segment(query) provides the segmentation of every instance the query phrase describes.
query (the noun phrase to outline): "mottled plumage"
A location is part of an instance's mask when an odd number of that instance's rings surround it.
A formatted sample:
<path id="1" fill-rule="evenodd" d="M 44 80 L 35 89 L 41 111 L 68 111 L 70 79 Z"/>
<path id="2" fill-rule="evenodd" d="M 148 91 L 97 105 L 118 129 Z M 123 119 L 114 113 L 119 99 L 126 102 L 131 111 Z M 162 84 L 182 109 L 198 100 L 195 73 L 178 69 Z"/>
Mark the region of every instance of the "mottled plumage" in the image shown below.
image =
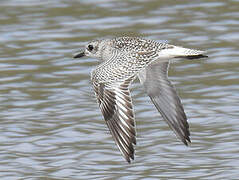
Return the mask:
<path id="1" fill-rule="evenodd" d="M 132 158 L 134 160 L 134 145 L 136 145 L 136 135 L 134 113 L 129 88 L 130 85 L 136 77 L 138 77 L 146 92 L 161 115 L 182 142 L 186 145 L 190 142 L 190 134 L 186 116 L 180 100 L 173 86 L 168 79 L 168 74 L 169 60 L 173 58 L 181 58 L 194 59 L 206 57 L 203 51 L 194 50 L 154 41 L 135 37 L 119 37 L 119 38 L 99 40 L 93 41 L 86 45 L 85 49 L 74 57 L 77 58 L 87 56 L 99 59 L 103 62 L 93 70 L 91 74 L 91 79 L 98 102 L 98 103 L 107 125 L 119 149 L 129 164 Z"/>

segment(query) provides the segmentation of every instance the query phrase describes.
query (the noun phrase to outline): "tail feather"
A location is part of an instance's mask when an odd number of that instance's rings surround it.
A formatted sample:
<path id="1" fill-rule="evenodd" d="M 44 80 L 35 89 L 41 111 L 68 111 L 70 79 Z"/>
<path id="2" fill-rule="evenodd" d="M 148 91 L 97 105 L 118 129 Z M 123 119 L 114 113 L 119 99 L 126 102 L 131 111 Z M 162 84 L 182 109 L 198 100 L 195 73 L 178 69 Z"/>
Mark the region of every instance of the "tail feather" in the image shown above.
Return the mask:
<path id="1" fill-rule="evenodd" d="M 173 58 L 180 58 L 195 59 L 209 57 L 203 54 L 205 54 L 205 51 L 196 50 L 192 49 L 185 48 L 177 46 L 175 46 L 171 45 L 170 47 L 169 45 L 169 48 L 163 50 L 159 53 L 163 56 L 165 56 Z"/>
<path id="2" fill-rule="evenodd" d="M 193 59 L 206 58 L 209 56 L 201 54 L 200 55 L 196 55 L 184 56 L 178 56 L 174 58 L 182 58 L 191 59 L 189 60 Z"/>

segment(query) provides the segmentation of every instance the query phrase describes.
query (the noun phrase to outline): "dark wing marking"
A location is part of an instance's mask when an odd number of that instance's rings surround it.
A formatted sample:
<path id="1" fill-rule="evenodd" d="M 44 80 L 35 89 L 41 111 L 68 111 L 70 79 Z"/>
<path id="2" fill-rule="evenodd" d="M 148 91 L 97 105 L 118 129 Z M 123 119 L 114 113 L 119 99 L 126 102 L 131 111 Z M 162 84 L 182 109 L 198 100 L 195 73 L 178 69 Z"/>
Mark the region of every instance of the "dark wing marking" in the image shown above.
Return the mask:
<path id="1" fill-rule="evenodd" d="M 186 145 L 188 144 L 187 141 L 190 142 L 190 137 L 189 127 L 185 113 L 183 107 L 179 98 L 173 86 L 168 79 L 168 70 L 169 62 L 163 62 L 151 64 L 144 70 L 139 73 L 140 80 L 153 103 L 171 128 L 175 133 L 182 141 Z"/>
<path id="2" fill-rule="evenodd" d="M 98 84 L 93 82 L 94 89 L 98 100 L 99 106 L 103 115 L 107 125 L 119 149 L 123 155 L 127 162 L 129 162 L 134 159 L 134 145 L 136 145 L 136 132 L 135 128 L 134 115 L 130 93 L 129 88 L 130 83 L 132 82 L 133 78 L 130 78 L 122 82 L 114 84 Z"/>

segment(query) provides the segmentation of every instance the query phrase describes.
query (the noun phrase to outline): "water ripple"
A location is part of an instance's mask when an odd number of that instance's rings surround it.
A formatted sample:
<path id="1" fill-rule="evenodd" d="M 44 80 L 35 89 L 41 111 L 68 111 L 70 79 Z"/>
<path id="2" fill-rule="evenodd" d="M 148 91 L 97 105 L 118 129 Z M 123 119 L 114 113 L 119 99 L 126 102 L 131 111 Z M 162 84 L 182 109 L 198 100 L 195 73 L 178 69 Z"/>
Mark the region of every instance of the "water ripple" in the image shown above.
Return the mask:
<path id="1" fill-rule="evenodd" d="M 238 36 L 238 6 L 237 1 L 214 2 L 203 0 L 199 2 L 177 1 L 117 1 L 113 0 L 87 1 L 45 1 L 27 0 L 20 3 L 15 0 L 1 2 L 0 29 L 0 39 L 1 43 L 0 54 L 0 105 L 0 133 L 1 137 L 0 156 L 0 179 L 137 179 L 237 179 L 239 174 L 238 167 L 238 137 L 239 133 L 238 118 L 238 80 L 239 76 L 238 69 Z M 77 60 L 71 58 L 86 42 L 96 38 L 121 36 L 124 35 L 137 35 L 170 43 L 208 51 L 209 58 L 195 61 L 183 60 L 171 63 L 169 76 L 179 93 L 187 115 L 190 126 L 192 144 L 186 148 L 174 135 L 150 101 L 137 80 L 132 86 L 132 92 L 135 109 L 137 128 L 136 160 L 131 164 L 127 164 L 120 154 L 107 128 L 96 102 L 90 80 L 90 70 L 99 63 L 91 58 Z"/>

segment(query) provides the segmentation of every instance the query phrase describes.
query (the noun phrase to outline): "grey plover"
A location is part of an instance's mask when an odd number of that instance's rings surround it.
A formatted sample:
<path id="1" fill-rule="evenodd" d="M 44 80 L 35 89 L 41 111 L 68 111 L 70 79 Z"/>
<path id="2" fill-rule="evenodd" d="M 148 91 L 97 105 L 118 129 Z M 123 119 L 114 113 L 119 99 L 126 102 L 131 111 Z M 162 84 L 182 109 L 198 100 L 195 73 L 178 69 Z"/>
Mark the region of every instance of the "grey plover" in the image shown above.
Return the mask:
<path id="1" fill-rule="evenodd" d="M 169 60 L 173 58 L 178 58 L 195 59 L 207 57 L 204 53 L 204 51 L 194 50 L 146 39 L 135 37 L 117 37 L 119 38 L 98 40 L 93 41 L 87 44 L 83 50 L 73 57 L 76 58 L 80 58 L 84 56 L 100 59 L 99 60 L 103 62 L 95 68 L 91 73 L 91 79 L 96 96 L 103 116 L 116 144 L 127 162 L 131 162 L 134 158 L 134 145 L 136 145 L 136 138 L 135 121 L 133 107 L 129 89 L 130 85 L 136 77 L 138 77 L 146 92 L 164 119 L 182 142 L 187 146 L 190 141 L 190 135 L 188 122 L 181 102 L 173 86 L 168 79 L 168 74 Z"/>

